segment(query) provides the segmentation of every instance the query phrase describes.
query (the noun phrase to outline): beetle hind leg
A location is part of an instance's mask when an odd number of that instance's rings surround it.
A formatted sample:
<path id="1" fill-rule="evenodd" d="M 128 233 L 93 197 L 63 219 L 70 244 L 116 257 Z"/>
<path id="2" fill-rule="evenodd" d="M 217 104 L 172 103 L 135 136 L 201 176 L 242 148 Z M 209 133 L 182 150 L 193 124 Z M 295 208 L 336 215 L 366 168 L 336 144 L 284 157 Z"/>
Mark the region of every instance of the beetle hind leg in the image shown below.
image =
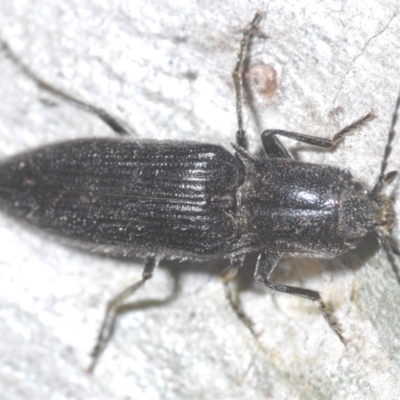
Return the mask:
<path id="1" fill-rule="evenodd" d="M 0 38 L 0 46 L 11 60 L 21 69 L 24 74 L 36 83 L 39 87 L 69 103 L 75 107 L 87 112 L 95 115 L 108 125 L 115 133 L 122 136 L 133 135 L 135 132 L 124 123 L 116 117 L 112 115 L 104 109 L 93 106 L 53 86 L 34 72 L 25 64 L 18 57 L 11 49 L 7 43 Z"/>
<path id="2" fill-rule="evenodd" d="M 128 287 L 108 302 L 106 310 L 96 343 L 91 353 L 92 361 L 88 369 L 89 373 L 93 371 L 99 357 L 103 351 L 112 334 L 118 312 L 124 301 L 139 289 L 148 280 L 152 278 L 153 273 L 157 266 L 159 261 L 156 257 L 148 257 L 146 260 L 142 275 L 142 279 Z"/>
<path id="3" fill-rule="evenodd" d="M 329 311 L 327 306 L 321 298 L 319 292 L 307 289 L 274 283 L 269 280 L 270 275 L 277 265 L 281 257 L 280 253 L 274 253 L 268 252 L 266 253 L 261 253 L 257 261 L 255 276 L 256 281 L 273 290 L 306 298 L 316 302 L 326 320 L 332 329 L 336 334 L 342 343 L 346 345 L 346 341 L 342 334 L 341 328 L 336 320 Z"/>

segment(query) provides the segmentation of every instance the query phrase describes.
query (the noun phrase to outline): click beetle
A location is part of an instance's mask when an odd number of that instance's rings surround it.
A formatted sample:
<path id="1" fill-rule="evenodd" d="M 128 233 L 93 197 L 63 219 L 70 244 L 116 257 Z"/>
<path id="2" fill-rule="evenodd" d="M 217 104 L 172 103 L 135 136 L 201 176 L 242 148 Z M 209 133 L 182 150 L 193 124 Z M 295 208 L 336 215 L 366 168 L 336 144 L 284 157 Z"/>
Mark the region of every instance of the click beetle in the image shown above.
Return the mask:
<path id="1" fill-rule="evenodd" d="M 109 339 L 117 311 L 124 301 L 151 278 L 160 260 L 171 259 L 205 261 L 221 257 L 227 258 L 231 264 L 222 276 L 226 282 L 233 278 L 247 254 L 255 252 L 259 255 L 255 269 L 255 280 L 271 289 L 307 298 L 316 302 L 340 339 L 345 342 L 338 325 L 328 311 L 318 292 L 271 282 L 270 275 L 281 259 L 290 256 L 333 258 L 355 247 L 366 234 L 374 234 L 384 249 L 399 283 L 400 275 L 394 256 L 399 253 L 392 242 L 390 232 L 395 222 L 393 201 L 383 193 L 384 187 L 395 179 L 397 171 L 386 173 L 400 102 L 398 97 L 378 180 L 373 188 L 368 189 L 343 168 L 296 161 L 276 136 L 282 136 L 324 148 L 333 148 L 347 136 L 363 126 L 376 116 L 371 112 L 341 130 L 330 140 L 282 130 L 264 130 L 261 135 L 265 156 L 260 158 L 248 152 L 242 114 L 242 77 L 246 54 L 263 14 L 259 12 L 244 31 L 233 76 L 238 126 L 234 154 L 218 145 L 184 141 L 163 141 L 108 139 L 83 139 L 53 144 L 12 157 L 0 163 L 0 209 L 9 214 L 55 235 L 60 236 L 79 247 L 124 256 L 136 255 L 145 258 L 142 280 L 130 286 L 109 302 L 97 342 L 92 354 L 94 365 Z M 105 111 L 82 102 L 54 88 L 33 73 L 14 56 L 7 44 L 2 43 L 3 49 L 39 86 L 98 116 L 122 137 L 131 133 L 122 122 Z"/>

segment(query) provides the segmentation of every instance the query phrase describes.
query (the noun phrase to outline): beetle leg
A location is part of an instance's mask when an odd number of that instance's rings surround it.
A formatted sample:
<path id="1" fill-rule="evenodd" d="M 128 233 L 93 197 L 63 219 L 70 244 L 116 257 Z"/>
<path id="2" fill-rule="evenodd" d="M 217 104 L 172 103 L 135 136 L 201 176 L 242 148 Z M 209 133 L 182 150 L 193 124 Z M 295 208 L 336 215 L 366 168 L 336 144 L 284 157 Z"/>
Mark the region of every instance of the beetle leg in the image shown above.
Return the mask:
<path id="1" fill-rule="evenodd" d="M 105 110 L 91 105 L 70 95 L 59 89 L 53 87 L 48 83 L 35 75 L 30 71 L 24 68 L 24 72 L 35 81 L 38 86 L 43 89 L 62 99 L 76 107 L 82 110 L 95 115 L 101 119 L 107 125 L 117 134 L 121 136 L 135 135 L 134 131 L 126 126 L 126 124 Z"/>
<path id="2" fill-rule="evenodd" d="M 258 282 L 271 289 L 285 293 L 303 297 L 311 300 L 317 302 L 318 306 L 322 312 L 324 317 L 330 326 L 337 335 L 343 344 L 347 344 L 343 336 L 340 328 L 337 322 L 329 311 L 326 305 L 321 298 L 319 292 L 307 289 L 274 283 L 269 280 L 270 275 L 278 264 L 281 257 L 279 253 L 266 252 L 259 255 L 257 262 L 255 274 L 255 280 Z"/>
<path id="3" fill-rule="evenodd" d="M 245 149 L 247 149 L 247 145 L 246 133 L 243 127 L 243 101 L 242 90 L 243 78 L 242 80 L 243 71 L 246 61 L 246 55 L 248 54 L 251 44 L 251 40 L 258 30 L 258 25 L 264 14 L 263 12 L 257 12 L 252 21 L 244 31 L 240 45 L 240 49 L 237 58 L 237 62 L 232 73 L 235 91 L 237 120 L 238 124 L 238 130 L 236 133 L 236 143 Z"/>
<path id="4" fill-rule="evenodd" d="M 331 149 L 338 145 L 346 136 L 363 127 L 370 121 L 375 118 L 375 116 L 372 111 L 344 128 L 334 135 L 332 139 L 321 138 L 303 134 L 282 130 L 266 130 L 262 132 L 261 137 L 264 149 L 269 158 L 292 158 L 291 155 L 277 139 L 276 136 L 282 136 L 297 140 L 305 143 L 320 147 Z"/>
<path id="5" fill-rule="evenodd" d="M 229 303 L 233 310 L 240 320 L 244 321 L 243 322 L 253 335 L 256 336 L 256 335 L 253 329 L 253 323 L 249 317 L 245 313 L 241 306 L 240 301 L 237 295 L 233 293 L 232 286 L 231 288 L 230 282 L 237 274 L 238 270 L 243 264 L 245 256 L 240 256 L 235 258 L 231 259 L 231 265 L 226 268 L 221 272 L 220 276 L 220 280 L 224 283 L 225 293 L 227 299 Z"/>
<path id="6" fill-rule="evenodd" d="M 39 87 L 64 100 L 76 107 L 99 117 L 104 122 L 116 133 L 121 136 L 134 135 L 134 131 L 126 126 L 123 122 L 103 109 L 88 104 L 68 94 L 61 90 L 54 87 L 35 73 L 18 58 L 5 41 L 0 38 L 0 46 L 8 56 L 23 72 L 26 75 L 36 83 Z"/>
<path id="7" fill-rule="evenodd" d="M 153 273 L 157 266 L 159 261 L 156 257 L 151 256 L 146 258 L 141 280 L 128 287 L 108 302 L 106 310 L 97 340 L 96 344 L 91 353 L 92 361 L 88 369 L 90 373 L 94 368 L 99 357 L 112 334 L 117 314 L 124 301 L 140 288 L 148 280 L 152 277 Z"/>

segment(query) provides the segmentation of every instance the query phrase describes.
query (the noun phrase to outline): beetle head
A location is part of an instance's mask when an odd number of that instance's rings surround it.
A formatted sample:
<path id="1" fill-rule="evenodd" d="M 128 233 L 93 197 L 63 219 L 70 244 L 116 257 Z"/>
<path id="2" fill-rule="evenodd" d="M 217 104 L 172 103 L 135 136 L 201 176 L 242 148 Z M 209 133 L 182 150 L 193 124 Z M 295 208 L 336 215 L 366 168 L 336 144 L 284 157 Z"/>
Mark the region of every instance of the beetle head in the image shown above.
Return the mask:
<path id="1" fill-rule="evenodd" d="M 376 224 L 372 231 L 378 239 L 385 251 L 394 272 L 400 284 L 400 270 L 394 255 L 400 255 L 399 251 L 393 242 L 390 232 L 396 221 L 396 215 L 394 209 L 394 205 L 392 200 L 382 193 L 385 187 L 394 180 L 398 173 L 394 171 L 385 174 L 389 156 L 392 150 L 392 144 L 395 134 L 395 130 L 394 130 L 398 117 L 400 102 L 400 96 L 399 94 L 396 104 L 392 119 L 391 126 L 389 131 L 388 140 L 385 149 L 384 156 L 382 161 L 380 174 L 376 183 L 370 194 L 375 202 L 380 205 L 380 215 Z"/>

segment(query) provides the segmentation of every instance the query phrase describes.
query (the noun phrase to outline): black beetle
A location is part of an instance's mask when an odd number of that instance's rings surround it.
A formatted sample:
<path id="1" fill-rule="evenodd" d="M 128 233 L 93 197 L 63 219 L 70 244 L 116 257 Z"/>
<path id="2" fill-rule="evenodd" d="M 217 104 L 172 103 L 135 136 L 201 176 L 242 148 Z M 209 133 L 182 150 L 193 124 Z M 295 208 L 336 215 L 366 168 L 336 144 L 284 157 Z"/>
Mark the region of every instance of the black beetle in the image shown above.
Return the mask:
<path id="1" fill-rule="evenodd" d="M 125 256 L 138 255 L 146 258 L 142 280 L 126 289 L 109 303 L 93 356 L 93 365 L 109 337 L 118 307 L 152 275 L 160 259 L 207 260 L 222 257 L 230 259 L 230 266 L 223 276 L 226 281 L 232 278 L 243 263 L 246 253 L 255 252 L 259 254 L 255 274 L 255 280 L 272 289 L 305 297 L 317 302 L 328 321 L 344 343 L 340 330 L 326 308 L 318 292 L 271 282 L 269 276 L 283 256 L 302 256 L 328 258 L 337 256 L 355 247 L 366 234 L 373 233 L 379 240 L 386 252 L 398 280 L 400 276 L 393 254 L 399 254 L 388 235 L 395 222 L 393 203 L 382 191 L 387 183 L 392 182 L 398 172 L 385 173 L 391 149 L 400 100 L 398 98 L 378 181 L 371 191 L 353 178 L 349 172 L 340 168 L 296 161 L 277 139 L 277 134 L 317 146 L 331 148 L 375 117 L 369 113 L 337 133 L 332 140 L 279 130 L 265 130 L 261 136 L 266 157 L 258 158 L 248 153 L 242 119 L 242 71 L 246 52 L 263 14 L 258 12 L 244 33 L 237 62 L 233 75 L 236 97 L 238 125 L 234 155 L 217 145 L 188 142 L 100 139 L 79 140 L 50 145 L 2 161 L 0 165 L 0 208 L 7 213 L 64 238 L 81 247 Z M 123 136 L 130 131 L 119 121 L 105 111 L 86 104 L 54 89 L 18 61 L 4 42 L 2 47 L 39 85 L 103 119 L 112 129 Z"/>

